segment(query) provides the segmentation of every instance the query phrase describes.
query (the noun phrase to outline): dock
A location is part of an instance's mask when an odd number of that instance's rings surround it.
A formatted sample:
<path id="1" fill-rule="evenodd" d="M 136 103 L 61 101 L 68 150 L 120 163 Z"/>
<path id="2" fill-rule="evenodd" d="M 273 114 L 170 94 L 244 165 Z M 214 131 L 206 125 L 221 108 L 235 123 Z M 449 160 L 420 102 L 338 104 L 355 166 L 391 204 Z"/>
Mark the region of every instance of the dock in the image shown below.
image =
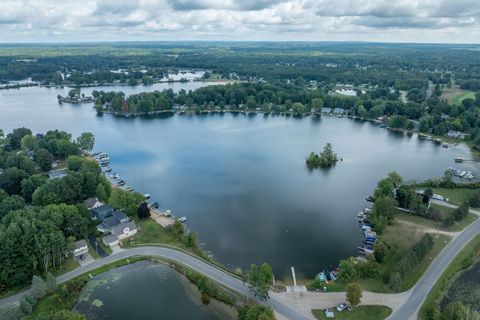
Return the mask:
<path id="1" fill-rule="evenodd" d="M 164 228 L 168 227 L 174 224 L 175 223 L 175 219 L 170 216 L 168 216 L 164 213 L 154 208 L 150 207 L 151 218 L 153 219 Z"/>

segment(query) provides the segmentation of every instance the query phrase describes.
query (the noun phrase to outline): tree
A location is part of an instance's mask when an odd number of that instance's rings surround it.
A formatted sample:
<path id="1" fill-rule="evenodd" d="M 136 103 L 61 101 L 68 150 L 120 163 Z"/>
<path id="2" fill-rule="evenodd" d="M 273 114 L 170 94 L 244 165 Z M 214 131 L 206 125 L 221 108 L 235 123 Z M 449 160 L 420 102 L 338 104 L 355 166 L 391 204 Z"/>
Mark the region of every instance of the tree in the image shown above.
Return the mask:
<path id="1" fill-rule="evenodd" d="M 360 286 L 356 283 L 350 283 L 347 285 L 346 292 L 346 300 L 353 306 L 354 306 L 358 305 L 361 301 L 362 296 L 362 292 Z"/>
<path id="2" fill-rule="evenodd" d="M 93 133 L 89 132 L 83 132 L 77 139 L 77 143 L 79 146 L 81 150 L 90 152 L 93 148 L 95 143 L 95 139 Z"/>
<path id="3" fill-rule="evenodd" d="M 448 304 L 445 308 L 443 314 L 443 319 L 446 320 L 465 320 L 469 319 L 469 315 L 468 317 L 469 312 L 468 308 L 459 301 L 455 301 Z"/>
<path id="4" fill-rule="evenodd" d="M 356 264 L 354 260 L 350 258 L 345 260 L 341 260 L 339 264 L 339 278 L 342 279 L 349 281 L 356 280 L 358 276 L 358 274 L 356 268 Z"/>
<path id="5" fill-rule="evenodd" d="M 33 150 L 36 144 L 36 138 L 31 135 L 25 135 L 21 140 L 21 148 L 24 150 Z"/>
<path id="6" fill-rule="evenodd" d="M 0 188 L 4 189 L 8 193 L 11 195 L 16 194 L 20 194 L 21 190 L 21 181 L 26 178 L 28 178 L 29 175 L 25 170 L 19 169 L 15 167 L 11 167 L 4 170 L 0 177 Z"/>
<path id="7" fill-rule="evenodd" d="M 7 135 L 8 143 L 8 148 L 11 150 L 15 150 L 20 149 L 21 145 L 21 141 L 23 137 L 28 135 L 32 135 L 32 131 L 29 129 L 22 127 L 23 128 L 18 128 L 14 129 L 11 133 Z"/>
<path id="8" fill-rule="evenodd" d="M 29 315 L 31 314 L 33 310 L 33 306 L 30 303 L 28 299 L 24 296 L 20 301 L 20 308 L 23 314 L 25 315 Z"/>
<path id="9" fill-rule="evenodd" d="M 96 197 L 101 201 L 105 201 L 108 200 L 108 197 L 104 187 L 103 184 L 99 183 L 96 188 L 95 193 Z"/>
<path id="10" fill-rule="evenodd" d="M 38 165 L 41 169 L 41 170 L 45 172 L 51 170 L 52 166 L 53 156 L 48 150 L 44 148 L 39 148 L 41 149 L 36 150 L 34 157 L 35 160 Z"/>
<path id="11" fill-rule="evenodd" d="M 137 214 L 140 219 L 145 219 L 149 217 L 150 217 L 150 210 L 146 202 L 144 202 L 140 204 L 137 210 Z"/>
<path id="12" fill-rule="evenodd" d="M 57 285 L 56 278 L 50 273 L 48 273 L 46 279 L 46 281 L 47 293 L 51 294 L 55 292 L 57 289 Z"/>
<path id="13" fill-rule="evenodd" d="M 11 211 L 17 210 L 25 207 L 26 205 L 25 200 L 21 197 L 17 195 L 13 195 L 4 199 L 0 202 L 0 217 L 5 215 Z"/>
<path id="14" fill-rule="evenodd" d="M 41 277 L 35 275 L 32 280 L 31 291 L 32 296 L 37 300 L 44 297 L 47 293 L 48 288 L 47 287 L 46 283 L 44 281 Z"/>
<path id="15" fill-rule="evenodd" d="M 196 245 L 197 240 L 197 236 L 196 232 L 192 232 L 194 231 L 190 232 L 189 232 L 186 238 L 186 246 L 191 248 L 195 248 L 197 244 Z"/>
<path id="16" fill-rule="evenodd" d="M 274 320 L 276 319 L 273 311 L 270 307 L 259 304 L 246 304 L 238 307 L 238 312 L 239 320 Z"/>
<path id="17" fill-rule="evenodd" d="M 249 270 L 246 272 L 244 280 L 248 285 L 249 288 L 253 295 L 261 300 L 268 300 L 269 298 L 268 289 L 269 291 L 269 284 L 273 276 L 271 268 L 268 264 L 265 263 L 259 268 L 254 264 L 251 265 Z"/>
<path id="18" fill-rule="evenodd" d="M 402 287 L 403 283 L 402 277 L 401 276 L 399 272 L 394 272 L 390 277 L 389 282 L 389 286 L 395 291 L 400 291 Z"/>
<path id="19" fill-rule="evenodd" d="M 470 197 L 469 202 L 470 206 L 474 207 L 475 208 L 479 208 L 480 206 L 480 191 L 477 191 Z"/>
<path id="20" fill-rule="evenodd" d="M 321 112 L 323 105 L 323 100 L 320 98 L 314 98 L 313 100 L 312 98 L 311 105 L 312 109 L 316 110 L 314 111 L 317 112 Z"/>

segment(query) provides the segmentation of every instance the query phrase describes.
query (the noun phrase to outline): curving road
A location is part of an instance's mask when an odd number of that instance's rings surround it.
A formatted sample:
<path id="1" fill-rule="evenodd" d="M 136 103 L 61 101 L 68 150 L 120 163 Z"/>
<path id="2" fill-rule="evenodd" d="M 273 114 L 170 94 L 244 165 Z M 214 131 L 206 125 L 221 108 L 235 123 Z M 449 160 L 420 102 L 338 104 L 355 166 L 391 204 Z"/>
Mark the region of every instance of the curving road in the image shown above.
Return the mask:
<path id="1" fill-rule="evenodd" d="M 480 219 L 478 219 L 454 238 L 431 263 L 429 267 L 414 287 L 410 290 L 410 294 L 407 300 L 400 307 L 396 309 L 388 319 L 391 320 L 396 320 L 417 319 L 417 314 L 427 295 L 443 273 L 447 267 L 464 246 L 480 233 Z M 471 213 L 478 214 L 480 213 L 478 211 L 470 210 Z M 458 206 L 450 205 L 449 207 L 455 208 Z"/>
<path id="2" fill-rule="evenodd" d="M 164 247 L 140 247 L 136 248 L 122 250 L 84 266 L 78 268 L 57 278 L 57 283 L 63 283 L 85 273 L 87 273 L 93 270 L 116 261 L 137 256 L 149 256 L 163 258 L 179 263 L 196 271 L 210 278 L 221 285 L 240 293 L 250 298 L 254 299 L 246 285 L 242 281 L 220 269 L 200 259 L 188 254 L 177 250 Z M 295 319 L 304 320 L 311 319 L 299 313 L 291 308 L 283 302 L 273 297 L 268 301 L 263 303 L 270 306 L 278 316 L 284 319 Z M 17 294 L 0 300 L 0 308 L 10 304 L 18 303 L 22 297 L 29 292 L 29 289 Z"/>

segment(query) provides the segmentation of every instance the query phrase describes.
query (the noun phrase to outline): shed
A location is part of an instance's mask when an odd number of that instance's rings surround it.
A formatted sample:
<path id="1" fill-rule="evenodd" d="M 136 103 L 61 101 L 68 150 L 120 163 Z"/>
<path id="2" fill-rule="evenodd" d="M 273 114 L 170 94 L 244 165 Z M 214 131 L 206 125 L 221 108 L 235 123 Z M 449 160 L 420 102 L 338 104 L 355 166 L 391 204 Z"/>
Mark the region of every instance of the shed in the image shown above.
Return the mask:
<path id="1" fill-rule="evenodd" d="M 325 312 L 325 317 L 328 318 L 333 318 L 335 317 L 334 312 L 332 308 L 327 308 L 326 310 L 325 308 L 324 314 Z"/>

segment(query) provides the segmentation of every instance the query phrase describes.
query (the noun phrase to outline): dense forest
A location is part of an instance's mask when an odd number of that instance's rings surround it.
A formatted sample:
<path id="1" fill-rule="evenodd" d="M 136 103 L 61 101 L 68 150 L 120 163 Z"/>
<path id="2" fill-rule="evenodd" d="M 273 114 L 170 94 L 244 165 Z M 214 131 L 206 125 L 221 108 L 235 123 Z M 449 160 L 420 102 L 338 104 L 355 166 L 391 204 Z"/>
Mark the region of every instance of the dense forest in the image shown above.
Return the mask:
<path id="1" fill-rule="evenodd" d="M 94 138 L 92 134 L 86 132 L 74 140 L 69 133 L 55 130 L 42 134 L 34 134 L 28 128 L 17 128 L 5 136 L 0 130 L 0 292 L 15 287 L 27 285 L 35 274 L 44 274 L 58 270 L 71 257 L 73 241 L 87 237 L 93 226 L 90 212 L 83 204 L 83 200 L 93 195 L 105 200 L 110 193 L 111 185 L 102 174 L 97 163 L 82 156 L 82 152 L 93 149 Z M 47 173 L 52 167 L 52 163 L 61 163 L 68 170 L 64 177 L 50 178 Z"/>
<path id="2" fill-rule="evenodd" d="M 312 80 L 327 84 L 339 82 L 359 85 L 363 83 L 391 86 L 404 90 L 408 90 L 426 85 L 426 81 L 430 79 L 436 84 L 446 84 L 453 78 L 463 80 L 478 80 L 480 72 L 480 59 L 474 46 L 442 45 L 359 43 L 299 42 L 294 45 L 280 42 L 258 43 L 187 42 L 182 44 L 165 42 L 159 43 L 143 43 L 139 42 L 98 45 L 77 45 L 49 46 L 5 45 L 0 47 L 0 81 L 19 80 L 30 77 L 34 80 L 47 83 L 81 84 L 96 81 L 107 83 L 116 80 L 129 83 L 146 82 L 162 77 L 168 70 L 186 68 L 208 69 L 227 78 L 233 73 L 244 79 L 250 78 L 269 80 L 293 80 L 302 78 L 308 81 Z M 127 73 L 112 72 L 120 69 L 126 70 Z"/>

